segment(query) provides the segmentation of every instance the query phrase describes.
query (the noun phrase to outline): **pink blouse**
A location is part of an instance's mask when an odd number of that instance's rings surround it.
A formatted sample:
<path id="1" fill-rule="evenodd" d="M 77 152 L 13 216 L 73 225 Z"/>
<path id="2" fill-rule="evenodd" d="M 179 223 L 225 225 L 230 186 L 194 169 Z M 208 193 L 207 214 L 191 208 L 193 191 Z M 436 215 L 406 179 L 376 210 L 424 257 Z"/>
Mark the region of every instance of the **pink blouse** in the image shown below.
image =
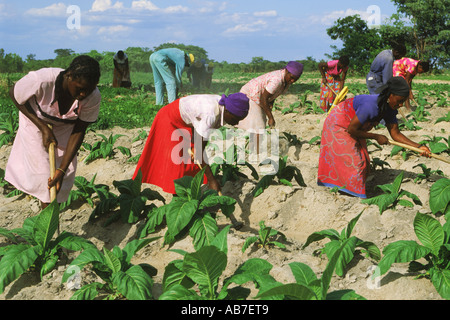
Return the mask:
<path id="1" fill-rule="evenodd" d="M 245 85 L 241 88 L 241 92 L 246 94 L 250 100 L 260 104 L 260 98 L 265 89 L 272 95 L 271 100 L 273 100 L 277 97 L 285 92 L 289 89 L 290 85 L 285 85 L 285 77 L 286 69 L 281 69 L 264 74 L 251 80 Z"/>
<path id="2" fill-rule="evenodd" d="M 338 69 L 338 64 L 339 60 L 333 60 L 328 62 L 327 61 L 328 70 L 326 71 L 329 75 L 334 76 L 336 76 L 342 73 L 343 72 L 348 70 L 348 66 L 343 69 Z"/>
<path id="3" fill-rule="evenodd" d="M 415 60 L 410 58 L 404 58 L 397 60 L 395 60 L 393 64 L 393 76 L 402 76 L 400 77 L 406 78 L 406 74 L 409 73 L 413 75 L 416 75 L 417 71 L 417 65 L 419 62 L 419 60 Z"/>
<path id="4" fill-rule="evenodd" d="M 73 121 L 77 119 L 87 122 L 94 122 L 97 120 L 100 108 L 101 96 L 99 89 L 97 88 L 87 97 L 81 101 L 76 100 L 66 114 L 61 115 L 59 112 L 58 102 L 54 102 L 55 96 L 55 86 L 56 78 L 63 69 L 55 68 L 44 68 L 39 70 L 30 72 L 15 84 L 14 95 L 17 102 L 22 105 L 28 101 L 38 117 L 44 120 L 52 120 L 58 122 L 58 120 L 64 120 Z"/>

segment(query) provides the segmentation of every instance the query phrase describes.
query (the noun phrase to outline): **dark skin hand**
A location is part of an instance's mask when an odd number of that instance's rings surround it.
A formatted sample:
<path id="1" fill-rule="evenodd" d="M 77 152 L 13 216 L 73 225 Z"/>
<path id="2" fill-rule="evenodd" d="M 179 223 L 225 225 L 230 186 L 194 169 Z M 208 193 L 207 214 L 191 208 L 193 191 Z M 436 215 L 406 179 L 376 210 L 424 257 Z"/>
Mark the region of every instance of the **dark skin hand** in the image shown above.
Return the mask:
<path id="1" fill-rule="evenodd" d="M 194 149 L 192 150 L 192 154 L 191 156 L 192 160 L 199 164 L 202 168 L 205 168 L 205 174 L 207 178 L 209 187 L 219 193 L 221 190 L 220 184 L 217 180 L 212 173 L 210 166 L 206 162 L 203 156 L 206 146 L 209 141 L 202 141 L 202 146 L 201 155 L 195 153 L 199 152 Z M 238 124 L 243 118 L 238 117 L 232 114 L 225 109 L 224 114 L 224 121 L 229 124 L 233 126 Z M 200 164 L 197 159 L 202 159 L 202 162 Z"/>
<path id="2" fill-rule="evenodd" d="M 363 125 L 359 120 L 356 114 L 351 121 L 347 131 L 353 138 L 358 139 L 372 139 L 376 140 L 378 144 L 383 145 L 388 144 L 389 140 L 386 136 L 379 134 L 369 132 L 377 123 L 367 123 Z M 431 152 L 428 147 L 419 144 L 414 142 L 401 133 L 397 123 L 393 124 L 386 124 L 388 130 L 393 140 L 402 143 L 418 148 L 423 150 L 422 156 L 431 157 Z M 391 94 L 388 101 L 390 107 L 395 110 L 401 107 L 404 102 L 407 98 L 394 95 Z"/>
<path id="3" fill-rule="evenodd" d="M 74 127 L 61 162 L 59 168 L 63 170 L 56 170 L 55 175 L 48 178 L 48 190 L 55 186 L 57 193 L 60 191 L 64 175 L 75 156 L 84 139 L 85 133 L 89 123 L 82 121 L 78 119 L 75 123 Z M 67 113 L 73 103 L 77 100 L 81 101 L 92 93 L 97 85 L 90 84 L 82 79 L 74 79 L 69 72 L 64 76 L 63 85 L 63 93 L 58 102 L 59 110 L 61 115 Z M 54 143 L 56 149 L 58 142 L 53 132 L 46 122 L 38 117 L 28 102 L 21 106 L 14 97 L 14 85 L 10 90 L 10 96 L 13 102 L 22 113 L 35 124 L 42 134 L 42 144 L 47 151 L 51 143 Z M 48 204 L 42 204 L 44 209 Z"/>
<path id="4" fill-rule="evenodd" d="M 271 109 L 272 111 L 274 100 L 270 101 L 272 97 L 272 96 L 265 88 L 260 98 L 260 105 L 267 117 L 270 128 L 274 128 L 275 126 L 275 121 Z M 299 79 L 300 78 L 296 77 L 292 74 L 286 70 L 284 81 L 285 83 L 285 88 L 286 86 L 291 85 Z"/>

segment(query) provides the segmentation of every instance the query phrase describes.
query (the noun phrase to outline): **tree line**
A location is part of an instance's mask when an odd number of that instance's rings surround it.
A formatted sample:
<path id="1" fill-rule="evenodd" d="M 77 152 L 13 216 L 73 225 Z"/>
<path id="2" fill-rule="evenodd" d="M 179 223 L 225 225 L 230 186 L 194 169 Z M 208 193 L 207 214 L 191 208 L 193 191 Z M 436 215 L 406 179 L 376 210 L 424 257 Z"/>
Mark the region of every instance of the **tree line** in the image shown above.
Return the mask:
<path id="1" fill-rule="evenodd" d="M 348 55 L 350 59 L 350 67 L 353 72 L 364 74 L 368 72 L 371 63 L 378 53 L 386 49 L 390 49 L 393 42 L 402 42 L 407 48 L 407 57 L 429 61 L 432 69 L 437 70 L 448 69 L 450 62 L 450 0 L 391 0 L 397 7 L 397 12 L 381 25 L 376 27 L 371 27 L 358 15 L 349 16 L 336 20 L 332 26 L 326 30 L 332 40 L 340 40 L 342 44 L 341 48 L 331 45 L 332 53 L 324 55 L 331 59 L 336 59 L 343 55 Z M 151 72 L 149 57 L 153 52 L 164 48 L 175 47 L 193 54 L 196 58 L 215 63 L 215 71 L 230 72 L 268 72 L 285 66 L 287 61 L 271 62 L 260 56 L 252 58 L 251 63 L 229 63 L 225 61 L 220 62 L 209 59 L 207 51 L 197 46 L 180 44 L 165 43 L 153 48 L 130 47 L 124 50 L 129 58 L 131 72 Z M 55 49 L 56 58 L 47 60 L 37 60 L 33 54 L 28 55 L 25 60 L 13 53 L 5 53 L 4 49 L 0 49 L 0 73 L 20 73 L 45 67 L 55 67 L 66 68 L 77 54 L 71 49 Z M 116 52 L 100 52 L 93 50 L 86 53 L 99 61 L 102 72 L 113 72 L 113 57 Z M 318 62 L 311 57 L 298 61 L 303 63 L 305 71 L 317 71 Z"/>

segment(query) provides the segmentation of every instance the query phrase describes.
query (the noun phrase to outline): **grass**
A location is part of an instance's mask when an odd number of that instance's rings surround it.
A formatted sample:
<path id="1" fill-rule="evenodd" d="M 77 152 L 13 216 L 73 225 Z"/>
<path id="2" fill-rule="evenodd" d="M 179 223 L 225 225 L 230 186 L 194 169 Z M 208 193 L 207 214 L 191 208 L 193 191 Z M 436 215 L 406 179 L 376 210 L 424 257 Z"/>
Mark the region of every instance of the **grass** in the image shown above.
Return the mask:
<path id="1" fill-rule="evenodd" d="M 145 127 L 149 127 L 160 108 L 155 105 L 155 98 L 153 77 L 152 73 L 140 72 L 132 72 L 131 79 L 133 84 L 131 89 L 117 88 L 111 88 L 113 73 L 104 73 L 100 80 L 99 86 L 102 96 L 102 103 L 98 121 L 90 127 L 93 129 L 106 129 L 118 126 L 128 129 Z M 263 73 L 214 73 L 213 82 L 210 89 L 196 89 L 189 82 L 185 73 L 183 73 L 183 88 L 180 92 L 180 96 L 184 96 L 197 93 L 218 94 L 239 92 L 242 86 L 249 81 Z M 315 93 L 320 93 L 320 76 L 318 72 L 305 72 L 299 80 L 290 87 L 289 94 L 303 94 L 308 90 Z M 8 94 L 8 87 L 21 78 L 23 74 L 16 73 L 14 74 L 0 74 L 0 113 L 9 112 L 13 106 Z M 449 84 L 441 83 L 426 84 L 422 83 L 414 83 L 414 92 L 423 91 L 427 94 L 438 93 L 446 93 L 444 98 L 448 97 Z M 348 75 L 346 84 L 350 93 L 355 95 L 368 93 L 363 76 Z M 450 72 L 437 75 L 420 75 L 419 80 L 450 80 Z"/>

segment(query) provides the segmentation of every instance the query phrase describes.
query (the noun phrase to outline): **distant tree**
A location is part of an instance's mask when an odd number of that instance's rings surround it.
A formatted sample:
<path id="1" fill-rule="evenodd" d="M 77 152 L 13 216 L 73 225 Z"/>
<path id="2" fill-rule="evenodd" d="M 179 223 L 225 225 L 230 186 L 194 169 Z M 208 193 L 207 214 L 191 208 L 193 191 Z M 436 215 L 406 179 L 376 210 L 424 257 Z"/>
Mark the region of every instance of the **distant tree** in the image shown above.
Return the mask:
<path id="1" fill-rule="evenodd" d="M 361 19 L 360 15 L 352 15 L 337 20 L 332 27 L 327 29 L 327 34 L 334 40 L 341 40 L 343 43 L 343 47 L 339 50 L 336 45 L 331 46 L 335 51 L 333 55 L 326 54 L 327 57 L 336 59 L 343 55 L 348 55 L 350 58 L 350 68 L 360 72 L 367 72 L 373 59 L 379 52 L 382 47 L 380 35 L 375 28 L 369 28 L 366 21 Z"/>
<path id="2" fill-rule="evenodd" d="M 23 69 L 25 64 L 21 57 L 16 54 L 12 53 L 7 53 L 6 55 L 4 49 L 0 49 L 0 73 L 12 73 L 23 72 Z"/>
<path id="3" fill-rule="evenodd" d="M 450 18 L 450 0 L 391 0 L 398 8 L 399 13 L 405 17 L 410 19 L 412 31 L 410 35 L 414 42 L 416 54 L 416 58 L 430 61 L 432 65 L 439 66 L 443 66 L 450 62 L 450 28 L 449 24 Z"/>
<path id="4" fill-rule="evenodd" d="M 68 57 L 74 54 L 75 52 L 71 49 L 57 49 L 53 51 L 56 55 L 56 58 Z"/>

